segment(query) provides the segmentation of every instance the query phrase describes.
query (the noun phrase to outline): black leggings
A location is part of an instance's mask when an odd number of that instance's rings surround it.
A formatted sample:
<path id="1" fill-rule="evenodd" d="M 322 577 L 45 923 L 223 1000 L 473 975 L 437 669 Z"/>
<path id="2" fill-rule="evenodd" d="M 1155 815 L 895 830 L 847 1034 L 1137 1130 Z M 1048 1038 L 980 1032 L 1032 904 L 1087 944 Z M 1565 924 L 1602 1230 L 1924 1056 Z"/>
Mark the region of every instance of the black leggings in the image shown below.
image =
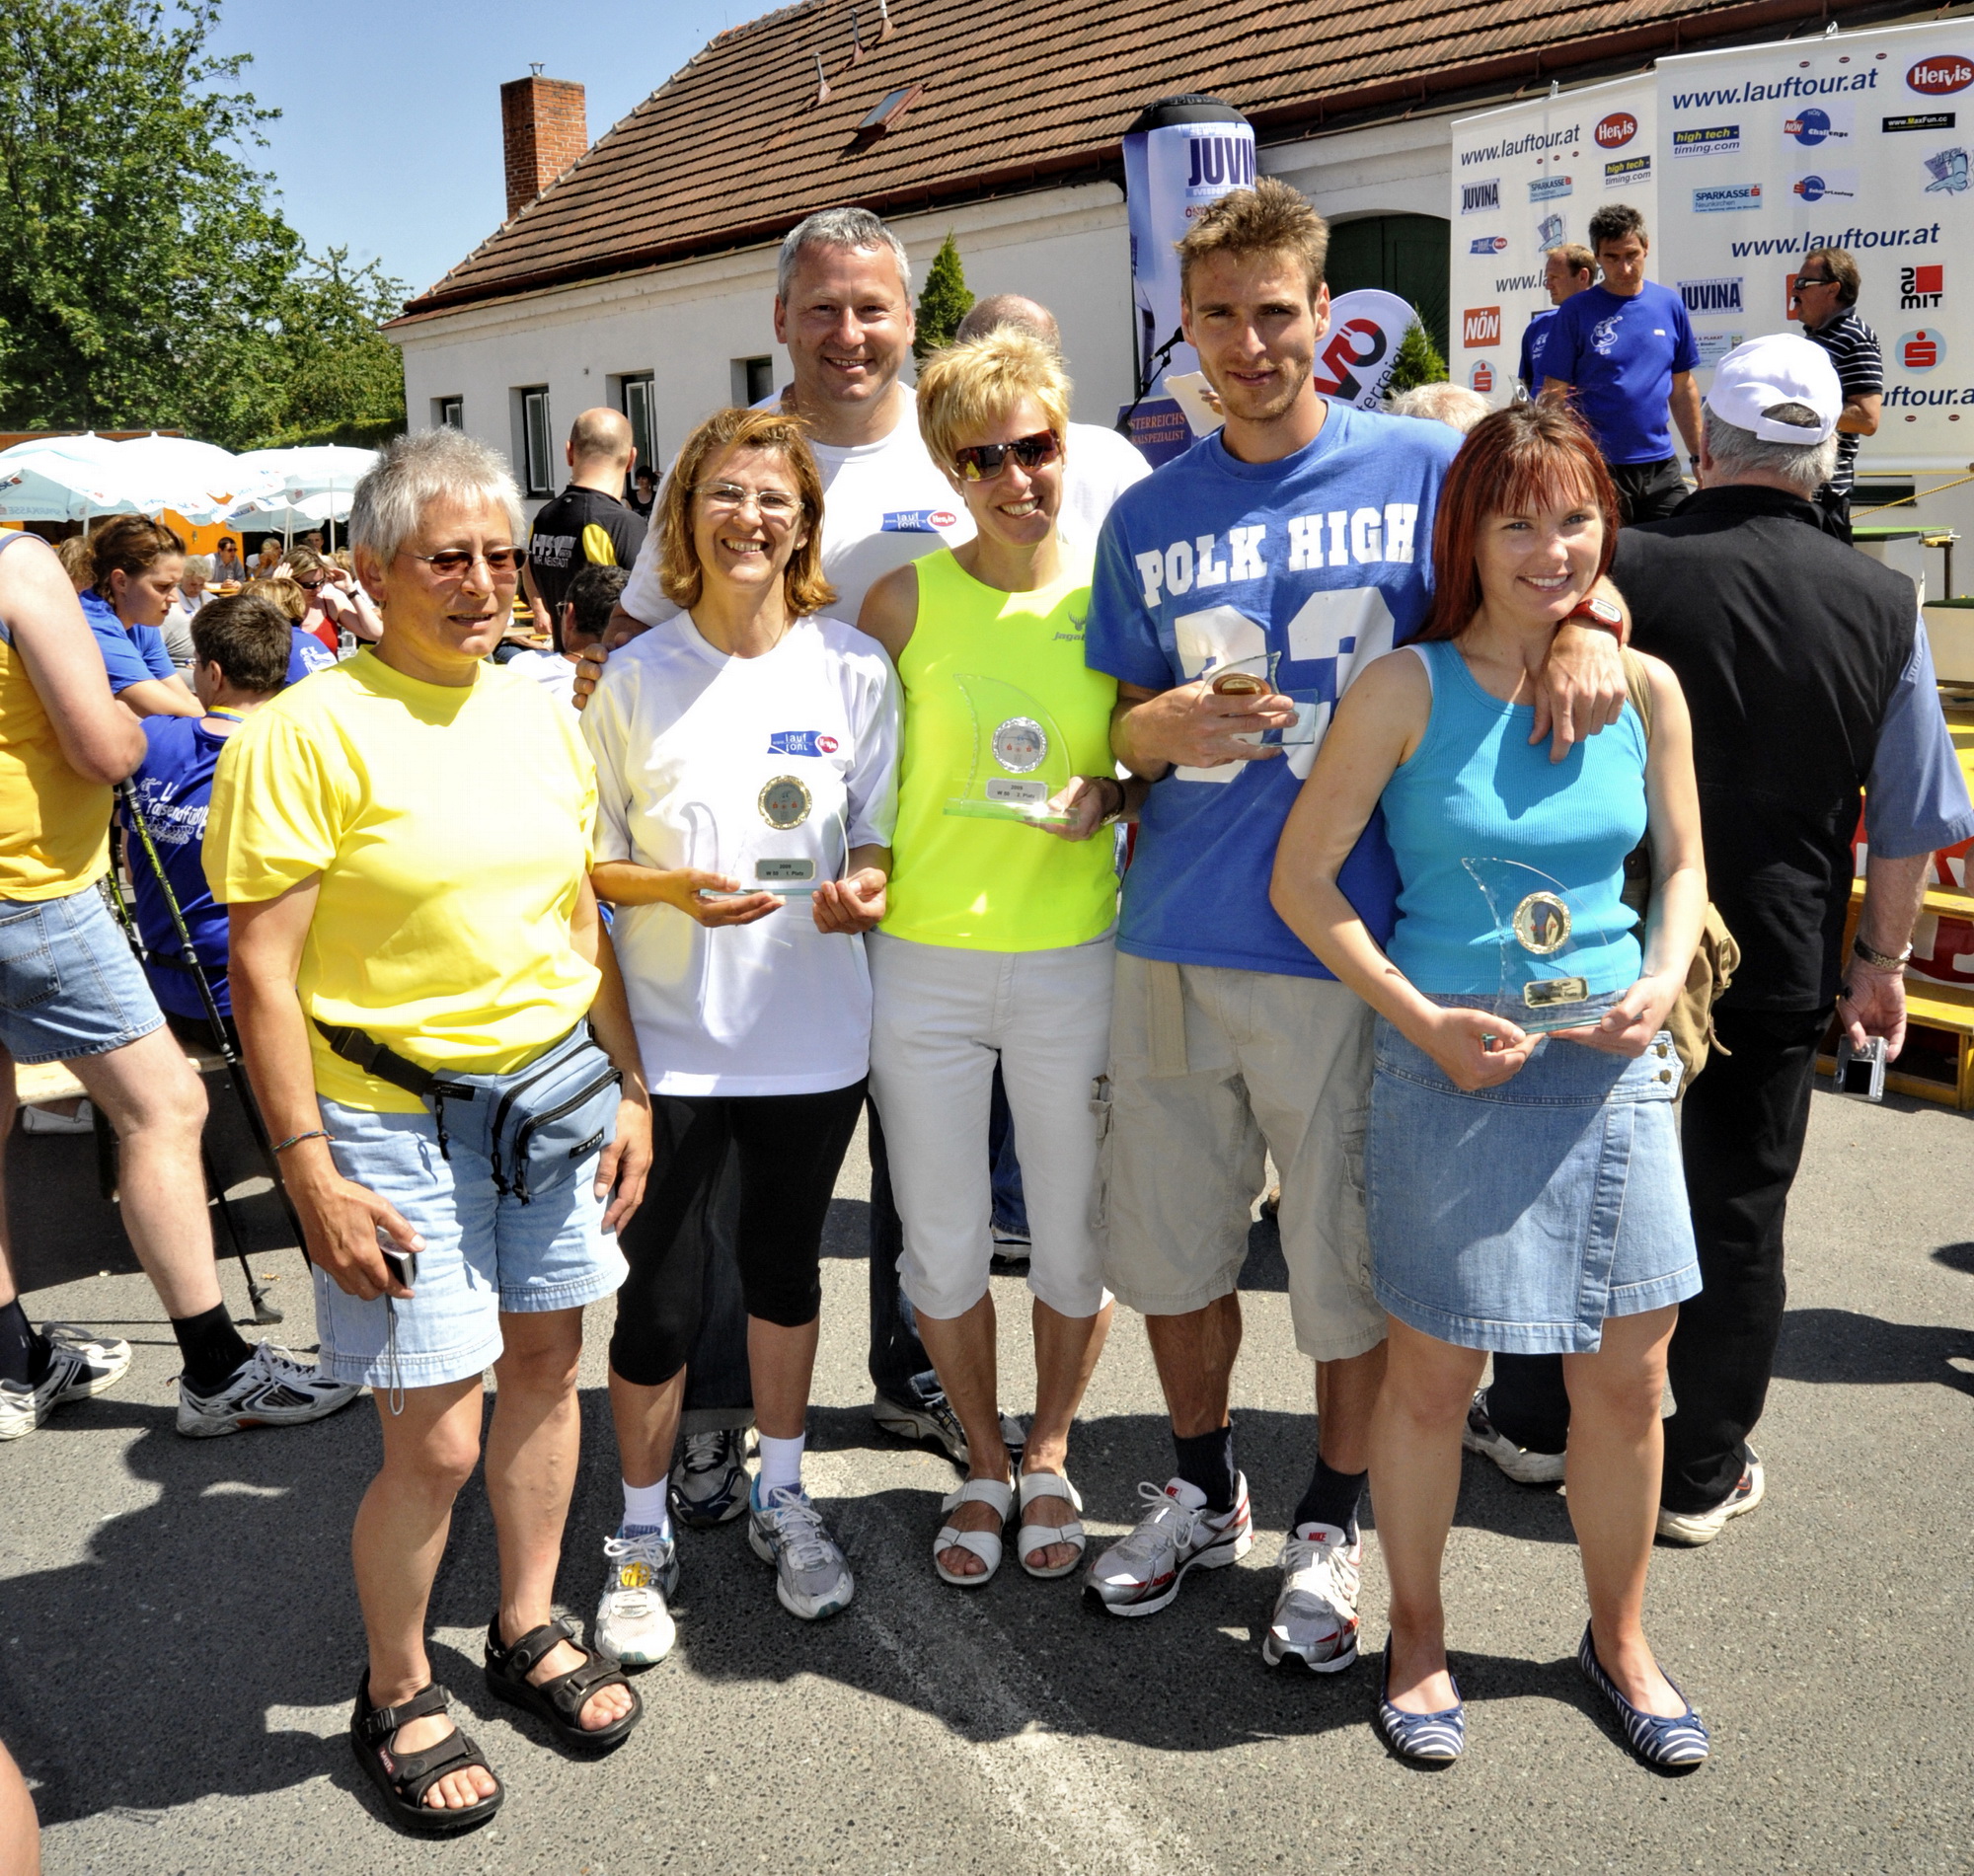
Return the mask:
<path id="1" fill-rule="evenodd" d="M 685 1366 L 699 1336 L 709 1261 L 719 1243 L 708 1213 L 730 1148 L 736 1150 L 740 1190 L 735 1251 L 747 1313 L 781 1326 L 798 1327 L 815 1319 L 820 1307 L 820 1241 L 834 1186 L 867 1091 L 862 1081 L 852 1087 L 813 1094 L 738 1097 L 652 1097 L 654 1162 L 644 1200 L 619 1238 L 630 1271 L 621 1289 L 609 1354 L 612 1371 L 635 1386 L 666 1384 Z"/>

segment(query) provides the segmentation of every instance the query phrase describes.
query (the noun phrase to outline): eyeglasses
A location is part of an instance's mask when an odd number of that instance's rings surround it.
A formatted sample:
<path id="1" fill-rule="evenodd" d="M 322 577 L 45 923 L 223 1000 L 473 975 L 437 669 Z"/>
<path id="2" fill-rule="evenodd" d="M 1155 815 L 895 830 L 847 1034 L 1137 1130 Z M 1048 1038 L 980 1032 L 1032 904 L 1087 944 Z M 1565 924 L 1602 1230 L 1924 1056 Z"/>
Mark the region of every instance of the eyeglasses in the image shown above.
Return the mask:
<path id="1" fill-rule="evenodd" d="M 1795 288 L 1798 295 L 1804 287 L 1833 286 L 1840 284 L 1834 277 L 1798 275 L 1795 282 Z"/>
<path id="2" fill-rule="evenodd" d="M 1043 430 L 1004 443 L 981 444 L 959 448 L 954 453 L 955 472 L 963 481 L 978 482 L 994 479 L 1002 473 L 1011 454 L 1029 472 L 1057 458 L 1061 446 L 1053 430 Z"/>
<path id="3" fill-rule="evenodd" d="M 740 510 L 751 501 L 762 521 L 774 525 L 788 525 L 802 510 L 802 503 L 798 498 L 778 490 L 754 491 L 723 481 L 698 484 L 692 492 L 704 498 L 709 508 Z"/>
<path id="4" fill-rule="evenodd" d="M 422 555 L 404 550 L 408 556 L 430 566 L 439 578 L 449 581 L 462 578 L 477 562 L 483 561 L 495 578 L 517 577 L 525 557 L 525 549 L 511 546 L 488 549 L 478 553 L 462 549 L 443 550 L 431 555 Z"/>

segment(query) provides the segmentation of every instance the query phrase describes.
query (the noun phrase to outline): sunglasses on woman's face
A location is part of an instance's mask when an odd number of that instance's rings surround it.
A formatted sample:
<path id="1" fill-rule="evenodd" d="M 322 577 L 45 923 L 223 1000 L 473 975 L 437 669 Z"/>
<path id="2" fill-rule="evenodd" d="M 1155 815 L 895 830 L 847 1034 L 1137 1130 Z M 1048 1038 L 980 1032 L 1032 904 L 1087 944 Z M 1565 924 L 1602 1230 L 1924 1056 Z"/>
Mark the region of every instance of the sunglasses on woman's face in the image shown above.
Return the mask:
<path id="1" fill-rule="evenodd" d="M 1011 454 L 1028 472 L 1056 459 L 1059 453 L 1059 442 L 1053 430 L 1043 430 L 1008 442 L 966 446 L 955 451 L 954 466 L 959 479 L 970 482 L 992 480 L 1002 473 Z"/>

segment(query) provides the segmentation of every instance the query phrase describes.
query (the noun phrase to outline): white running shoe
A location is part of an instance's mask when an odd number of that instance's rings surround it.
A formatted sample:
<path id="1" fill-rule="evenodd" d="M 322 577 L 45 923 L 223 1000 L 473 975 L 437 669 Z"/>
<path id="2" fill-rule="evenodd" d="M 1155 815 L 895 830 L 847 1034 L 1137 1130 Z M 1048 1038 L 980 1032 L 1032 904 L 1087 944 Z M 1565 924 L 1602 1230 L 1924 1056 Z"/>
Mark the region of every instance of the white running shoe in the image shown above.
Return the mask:
<path id="1" fill-rule="evenodd" d="M 1656 1537 L 1669 1542 L 1690 1547 L 1704 1545 L 1713 1540 L 1731 1520 L 1754 1510 L 1765 1497 L 1766 1484 L 1764 1467 L 1750 1446 L 1742 1474 L 1727 1498 L 1703 1514 L 1680 1514 L 1661 1508 L 1657 1515 Z"/>
<path id="2" fill-rule="evenodd" d="M 359 1386 L 330 1381 L 316 1366 L 300 1363 L 286 1350 L 263 1340 L 216 1393 L 199 1396 L 180 1377 L 177 1432 L 192 1438 L 218 1437 L 256 1426 L 284 1426 L 319 1420 L 346 1406 L 362 1391 Z"/>
<path id="3" fill-rule="evenodd" d="M 22 1130 L 26 1133 L 51 1135 L 74 1135 L 93 1134 L 95 1130 L 94 1111 L 91 1101 L 84 1099 L 79 1102 L 73 1115 L 58 1114 L 49 1108 L 29 1104 L 20 1109 Z"/>
<path id="4" fill-rule="evenodd" d="M 1344 1533 L 1326 1524 L 1308 1524 L 1284 1539 L 1278 1563 L 1284 1577 L 1261 1648 L 1267 1666 L 1293 1664 L 1317 1673 L 1333 1673 L 1349 1667 L 1357 1658 L 1359 1626 L 1357 1609 L 1362 1551 L 1361 1540 L 1348 1540 Z"/>
<path id="5" fill-rule="evenodd" d="M 854 1597 L 854 1579 L 842 1551 L 805 1492 L 783 1486 L 772 1488 L 763 1499 L 757 1478 L 749 1499 L 748 1539 L 756 1554 L 776 1567 L 778 1599 L 790 1613 L 805 1620 L 819 1620 L 846 1608 Z"/>
<path id="6" fill-rule="evenodd" d="M 109 1389 L 124 1375 L 132 1360 L 130 1345 L 121 1339 L 97 1335 L 70 1323 L 46 1322 L 41 1330 L 54 1349 L 47 1373 L 36 1387 L 0 1380 L 0 1442 L 15 1440 L 36 1430 L 56 1407 L 71 1400 L 89 1397 Z"/>
<path id="7" fill-rule="evenodd" d="M 680 1576 L 676 1542 L 651 1532 L 628 1538 L 620 1533 L 604 1539 L 603 1548 L 609 1570 L 592 1628 L 592 1644 L 627 1666 L 647 1666 L 661 1661 L 675 1644 L 676 1626 L 668 1608 L 668 1598 L 676 1592 Z"/>
<path id="8" fill-rule="evenodd" d="M 1253 1536 L 1248 1486 L 1244 1475 L 1236 1473 L 1234 1506 L 1224 1514 L 1207 1511 L 1201 1490 L 1177 1476 L 1162 1488 L 1151 1482 L 1140 1483 L 1139 1496 L 1150 1508 L 1136 1527 L 1090 1564 L 1085 1591 L 1112 1614 L 1133 1618 L 1165 1609 L 1176 1597 L 1185 1574 L 1193 1567 L 1218 1568 L 1234 1563 L 1252 1547 Z"/>
<path id="9" fill-rule="evenodd" d="M 1559 1484 L 1565 1476 L 1565 1455 L 1522 1448 L 1497 1429 L 1487 1411 L 1485 1389 L 1476 1392 L 1463 1431 L 1463 1448 L 1489 1459 L 1511 1481 L 1528 1485 Z"/>

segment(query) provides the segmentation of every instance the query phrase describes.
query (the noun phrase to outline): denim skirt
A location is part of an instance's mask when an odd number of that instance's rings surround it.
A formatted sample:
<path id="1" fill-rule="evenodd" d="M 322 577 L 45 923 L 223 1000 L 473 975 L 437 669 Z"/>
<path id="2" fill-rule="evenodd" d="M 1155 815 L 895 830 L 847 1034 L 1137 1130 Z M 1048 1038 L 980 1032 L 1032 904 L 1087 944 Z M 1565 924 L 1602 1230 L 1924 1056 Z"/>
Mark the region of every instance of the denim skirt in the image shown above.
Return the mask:
<path id="1" fill-rule="evenodd" d="M 1675 1305 L 1700 1291 L 1700 1278 L 1673 1111 L 1682 1067 L 1665 1032 L 1635 1061 L 1553 1037 L 1543 1039 L 1519 1073 L 1502 1086 L 1475 1092 L 1459 1089 L 1432 1059 L 1380 1019 L 1365 1163 L 1373 1284 L 1383 1308 L 1406 1325 L 1451 1344 L 1518 1355 L 1596 1352 L 1605 1319 Z M 1486 1007 L 1487 999 L 1434 997 L 1447 1007 Z M 1590 1006 L 1594 1016 L 1615 1000 L 1605 996 Z"/>

